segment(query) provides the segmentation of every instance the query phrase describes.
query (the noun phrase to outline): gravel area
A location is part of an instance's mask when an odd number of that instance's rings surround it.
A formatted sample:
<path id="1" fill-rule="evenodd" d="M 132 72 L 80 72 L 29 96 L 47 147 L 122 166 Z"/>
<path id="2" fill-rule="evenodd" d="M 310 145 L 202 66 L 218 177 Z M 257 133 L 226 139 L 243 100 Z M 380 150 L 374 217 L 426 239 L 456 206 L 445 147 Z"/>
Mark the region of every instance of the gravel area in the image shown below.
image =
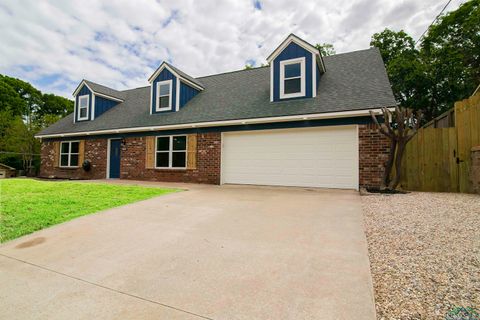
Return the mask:
<path id="1" fill-rule="evenodd" d="M 377 319 L 444 319 L 446 313 L 455 306 L 480 308 L 480 196 L 468 194 L 430 193 L 413 192 L 406 194 L 385 195 L 371 194 L 361 197 L 364 212 L 371 267 L 373 277 L 376 303 Z"/>

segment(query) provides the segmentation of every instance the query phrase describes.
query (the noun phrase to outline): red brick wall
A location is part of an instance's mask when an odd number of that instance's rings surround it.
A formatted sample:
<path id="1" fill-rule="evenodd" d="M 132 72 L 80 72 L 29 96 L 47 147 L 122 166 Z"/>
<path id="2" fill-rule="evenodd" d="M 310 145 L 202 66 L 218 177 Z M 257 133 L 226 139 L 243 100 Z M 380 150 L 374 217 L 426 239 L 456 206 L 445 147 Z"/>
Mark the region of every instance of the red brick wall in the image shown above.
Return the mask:
<path id="1" fill-rule="evenodd" d="M 216 184 L 220 184 L 221 140 L 221 133 L 200 133 L 197 139 L 197 168 L 193 170 L 159 169 L 145 169 L 146 154 L 145 137 L 136 137 L 126 138 L 121 151 L 121 160 L 120 177 L 124 179 L 145 180 L 175 182 L 186 182 Z M 388 155 L 389 147 L 388 139 L 380 133 L 372 123 L 368 125 L 359 125 L 359 182 L 361 187 L 379 187 L 383 171 L 383 167 Z M 91 160 L 92 168 L 90 172 L 86 172 L 82 169 L 66 169 L 54 168 L 53 142 L 43 142 L 42 150 L 41 177 L 49 177 L 86 179 L 102 179 L 106 178 L 107 144 L 107 139 L 96 139 L 94 140 L 86 140 L 85 147 L 85 159 Z"/>
<path id="2" fill-rule="evenodd" d="M 388 138 L 379 132 L 375 124 L 371 124 L 363 125 L 359 125 L 359 183 L 361 187 L 379 187 L 381 182 L 382 175 L 384 171 L 384 164 L 388 158 L 389 146 L 389 142 Z"/>
<path id="3" fill-rule="evenodd" d="M 107 139 L 93 139 L 91 140 L 85 140 L 85 160 L 90 160 L 92 165 L 89 172 L 84 171 L 83 168 L 63 168 L 55 167 L 54 161 L 55 161 L 54 141 L 43 141 L 41 148 L 41 158 L 40 177 L 56 178 L 79 179 L 104 179 L 106 176 L 106 169 Z"/>
<path id="4" fill-rule="evenodd" d="M 146 141 L 145 137 L 126 138 L 125 143 L 122 147 L 121 152 L 121 160 L 120 177 L 123 179 L 146 180 L 174 182 L 186 182 L 216 184 L 220 184 L 221 139 L 221 133 L 202 133 L 197 135 L 197 162 L 196 169 L 146 169 L 145 160 L 146 162 Z"/>

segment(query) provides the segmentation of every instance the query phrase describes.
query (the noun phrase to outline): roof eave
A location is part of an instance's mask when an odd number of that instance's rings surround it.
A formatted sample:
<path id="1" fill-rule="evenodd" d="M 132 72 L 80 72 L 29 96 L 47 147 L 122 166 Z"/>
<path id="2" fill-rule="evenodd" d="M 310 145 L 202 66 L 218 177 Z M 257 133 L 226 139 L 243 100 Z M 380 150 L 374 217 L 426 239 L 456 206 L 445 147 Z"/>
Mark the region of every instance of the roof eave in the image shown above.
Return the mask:
<path id="1" fill-rule="evenodd" d="M 77 87 L 73 93 L 72 96 L 75 97 L 79 94 L 78 93 L 82 87 L 82 85 L 84 85 L 94 94 L 100 96 L 119 102 L 124 102 L 124 99 L 123 99 L 116 97 L 103 93 L 93 90 L 88 84 L 84 78 Z"/>
<path id="2" fill-rule="evenodd" d="M 290 34 L 266 59 L 268 63 L 271 63 L 283 50 L 285 48 L 292 42 L 294 42 L 306 50 L 318 56 L 321 56 L 317 48 L 304 40 L 293 34 Z"/>
<path id="3" fill-rule="evenodd" d="M 381 114 L 381 108 L 369 108 L 363 109 L 346 111 L 330 112 L 303 114 L 271 117 L 251 118 L 247 118 L 231 120 L 225 120 L 201 122 L 167 125 L 140 127 L 135 127 L 112 129 L 108 129 L 66 133 L 44 134 L 36 134 L 34 138 L 55 138 L 81 136 L 99 135 L 106 134 L 115 134 L 133 132 L 140 132 L 157 131 L 177 129 L 184 129 L 204 127 L 226 126 L 252 124 L 271 123 L 277 122 L 296 121 L 314 120 L 351 117 L 370 116 L 370 110 L 376 114 Z M 392 106 L 387 109 L 393 110 Z"/>
<path id="4" fill-rule="evenodd" d="M 72 95 L 74 97 L 76 97 L 78 93 L 82 87 L 82 85 L 88 86 L 87 87 L 90 91 L 94 92 L 91 88 L 86 82 L 85 79 L 82 79 L 82 80 L 76 88 Z"/>

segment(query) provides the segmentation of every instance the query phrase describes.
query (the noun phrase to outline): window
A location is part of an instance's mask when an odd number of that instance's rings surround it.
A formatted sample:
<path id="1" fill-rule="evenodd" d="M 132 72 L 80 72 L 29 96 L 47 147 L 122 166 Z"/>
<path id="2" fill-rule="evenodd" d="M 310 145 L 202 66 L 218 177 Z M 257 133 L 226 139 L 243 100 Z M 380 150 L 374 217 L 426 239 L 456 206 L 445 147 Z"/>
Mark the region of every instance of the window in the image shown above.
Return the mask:
<path id="1" fill-rule="evenodd" d="M 88 115 L 89 99 L 89 95 L 82 95 L 84 96 L 79 96 L 78 101 L 78 120 L 86 120 L 88 119 Z"/>
<path id="2" fill-rule="evenodd" d="M 298 58 L 294 59 L 286 60 L 280 62 L 280 98 L 289 98 L 300 97 L 305 96 L 305 58 Z"/>
<path id="3" fill-rule="evenodd" d="M 156 111 L 158 111 L 171 110 L 172 104 L 172 80 L 167 80 L 165 81 L 161 81 L 157 83 L 157 93 L 156 91 L 157 100 Z"/>
<path id="4" fill-rule="evenodd" d="M 79 142 L 77 141 L 73 141 L 69 142 L 61 142 L 60 149 L 60 167 L 78 167 L 79 163 Z"/>
<path id="5" fill-rule="evenodd" d="M 156 157 L 155 164 L 156 168 L 186 168 L 187 142 L 187 136 L 161 136 L 156 138 Z"/>

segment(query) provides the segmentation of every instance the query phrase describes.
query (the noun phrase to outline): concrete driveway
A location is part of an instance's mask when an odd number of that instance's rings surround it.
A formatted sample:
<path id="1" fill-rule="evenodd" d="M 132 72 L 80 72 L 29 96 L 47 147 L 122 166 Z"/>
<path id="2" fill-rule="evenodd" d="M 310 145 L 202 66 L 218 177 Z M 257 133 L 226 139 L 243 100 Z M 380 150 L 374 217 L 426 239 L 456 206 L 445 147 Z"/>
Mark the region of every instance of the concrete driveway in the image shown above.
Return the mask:
<path id="1" fill-rule="evenodd" d="M 238 186 L 191 186 L 190 190 L 156 198 L 82 217 L 7 243 L 0 247 L 0 319 L 271 319 L 375 319 L 371 278 L 359 196 L 355 191 L 344 191 Z"/>

